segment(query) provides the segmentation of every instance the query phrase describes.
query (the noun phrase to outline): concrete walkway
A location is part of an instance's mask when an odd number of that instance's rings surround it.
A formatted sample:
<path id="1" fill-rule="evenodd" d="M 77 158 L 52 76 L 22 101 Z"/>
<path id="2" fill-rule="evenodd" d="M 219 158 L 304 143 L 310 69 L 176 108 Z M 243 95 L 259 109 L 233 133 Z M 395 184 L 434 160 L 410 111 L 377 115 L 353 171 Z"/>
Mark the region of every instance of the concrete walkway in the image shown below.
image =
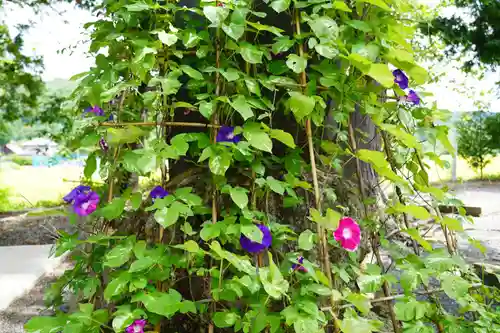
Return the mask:
<path id="1" fill-rule="evenodd" d="M 0 311 L 5 310 L 16 298 L 21 296 L 32 288 L 37 280 L 44 274 L 53 271 L 61 262 L 61 258 L 49 258 L 50 252 L 52 245 L 30 245 L 26 246 L 8 246 L 0 247 Z"/>

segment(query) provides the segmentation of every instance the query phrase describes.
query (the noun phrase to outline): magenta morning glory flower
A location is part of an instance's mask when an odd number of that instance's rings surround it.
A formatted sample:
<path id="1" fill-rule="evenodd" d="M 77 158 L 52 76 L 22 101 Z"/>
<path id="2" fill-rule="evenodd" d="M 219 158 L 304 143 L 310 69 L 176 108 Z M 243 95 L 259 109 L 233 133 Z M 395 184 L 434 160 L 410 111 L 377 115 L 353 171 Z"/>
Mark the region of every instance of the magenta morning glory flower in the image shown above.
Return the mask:
<path id="1" fill-rule="evenodd" d="M 75 213 L 80 216 L 86 216 L 92 214 L 96 210 L 100 200 L 99 196 L 96 192 L 92 191 L 87 191 L 89 192 L 78 194 L 76 197 L 73 204 L 73 208 Z"/>
<path id="2" fill-rule="evenodd" d="M 420 104 L 420 98 L 415 91 L 411 90 L 410 90 L 406 97 L 406 100 L 413 103 L 413 104 L 418 105 Z"/>
<path id="3" fill-rule="evenodd" d="M 262 251 L 266 249 L 271 246 L 272 240 L 272 236 L 270 231 L 268 227 L 262 224 L 257 225 L 263 235 L 261 243 L 255 242 L 251 240 L 242 234 L 240 238 L 240 244 L 243 249 L 250 253 L 257 253 Z"/>
<path id="4" fill-rule="evenodd" d="M 216 137 L 216 142 L 229 142 L 238 143 L 241 139 L 240 135 L 235 135 L 234 132 L 234 127 L 228 126 L 224 126 L 223 124 L 219 130 Z"/>
<path id="5" fill-rule="evenodd" d="M 402 70 L 398 69 L 397 69 L 393 71 L 394 81 L 397 85 L 398 84 L 401 89 L 407 89 L 409 81 L 408 78 Z"/>
<path id="6" fill-rule="evenodd" d="M 299 256 L 297 260 L 298 260 L 298 264 L 293 264 L 292 266 L 292 270 L 295 271 L 307 272 L 307 269 L 302 265 L 304 260 L 305 259 L 301 256 Z"/>
<path id="7" fill-rule="evenodd" d="M 102 151 L 106 153 L 109 149 L 109 145 L 108 144 L 105 140 L 106 139 L 102 138 L 99 141 L 99 145 Z"/>
<path id="8" fill-rule="evenodd" d="M 334 237 L 337 242 L 339 242 L 342 247 L 348 251 L 356 251 L 360 243 L 361 237 L 361 233 L 359 225 L 357 224 L 355 220 L 349 217 L 343 217 L 339 222 L 339 226 L 334 232 Z"/>
<path id="9" fill-rule="evenodd" d="M 130 325 L 126 328 L 126 333 L 144 333 L 144 327 L 146 326 L 147 322 L 145 319 L 139 319 L 141 320 L 136 320 Z"/>
<path id="10" fill-rule="evenodd" d="M 76 187 L 69 193 L 65 196 L 63 198 L 64 201 L 68 203 L 72 203 L 75 200 L 76 196 L 82 193 L 84 193 L 90 190 L 90 188 L 89 186 L 79 185 Z"/>
<path id="11" fill-rule="evenodd" d="M 158 198 L 163 198 L 169 195 L 169 192 L 164 189 L 164 188 L 160 186 L 157 186 L 151 190 L 150 195 L 150 196 L 153 200 L 153 201 Z"/>
<path id="12" fill-rule="evenodd" d="M 93 113 L 98 116 L 104 116 L 104 112 L 103 109 L 98 106 L 92 106 L 87 108 L 83 111 L 86 113 L 90 113 L 89 112 Z"/>

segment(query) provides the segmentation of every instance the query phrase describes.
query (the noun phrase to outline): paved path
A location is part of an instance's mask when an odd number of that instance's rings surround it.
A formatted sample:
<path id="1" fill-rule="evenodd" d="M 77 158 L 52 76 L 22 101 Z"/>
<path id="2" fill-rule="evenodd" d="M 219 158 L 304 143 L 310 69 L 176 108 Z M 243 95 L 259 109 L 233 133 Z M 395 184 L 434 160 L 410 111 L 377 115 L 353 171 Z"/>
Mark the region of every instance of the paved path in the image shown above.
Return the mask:
<path id="1" fill-rule="evenodd" d="M 469 236 L 478 240 L 487 248 L 487 261 L 496 264 L 500 264 L 500 182 L 471 182 L 462 185 L 456 186 L 454 191 L 458 198 L 462 200 L 465 205 L 481 207 L 483 212 L 480 217 L 473 218 L 474 224 L 468 223 L 464 225 L 464 229 Z M 484 259 L 480 252 L 469 245 L 467 240 L 462 239 L 460 243 L 460 248 L 464 251 L 467 256 L 471 256 L 479 260 Z"/>
<path id="2" fill-rule="evenodd" d="M 60 258 L 49 258 L 50 252 L 52 245 L 31 245 L 27 246 L 8 246 L 0 247 L 0 311 L 5 310 L 16 298 L 21 296 L 35 285 L 35 283 L 43 274 L 51 272 L 61 262 Z"/>

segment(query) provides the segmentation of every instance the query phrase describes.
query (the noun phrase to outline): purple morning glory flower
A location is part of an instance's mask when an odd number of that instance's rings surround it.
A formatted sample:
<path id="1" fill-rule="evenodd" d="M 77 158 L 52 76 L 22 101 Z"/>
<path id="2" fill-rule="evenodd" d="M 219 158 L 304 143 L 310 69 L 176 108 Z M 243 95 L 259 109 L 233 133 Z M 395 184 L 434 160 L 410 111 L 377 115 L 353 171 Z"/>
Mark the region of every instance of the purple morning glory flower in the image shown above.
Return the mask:
<path id="1" fill-rule="evenodd" d="M 99 145 L 102 151 L 106 153 L 109 149 L 109 145 L 108 144 L 105 140 L 106 139 L 102 138 L 99 141 Z"/>
<path id="2" fill-rule="evenodd" d="M 103 109 L 98 106 L 92 106 L 87 108 L 83 111 L 86 113 L 90 113 L 89 112 L 93 113 L 98 116 L 104 116 L 104 112 Z"/>
<path id="3" fill-rule="evenodd" d="M 96 192 L 92 191 L 87 191 L 89 192 L 79 194 L 75 197 L 73 207 L 75 213 L 80 216 L 86 216 L 92 214 L 96 210 L 100 200 L 99 196 Z"/>
<path id="4" fill-rule="evenodd" d="M 238 143 L 241 139 L 240 135 L 235 135 L 234 132 L 234 127 L 228 126 L 223 125 L 219 130 L 216 137 L 216 142 L 229 142 Z"/>
<path id="5" fill-rule="evenodd" d="M 295 271 L 307 272 L 307 269 L 302 265 L 304 260 L 305 259 L 301 256 L 299 256 L 298 259 L 298 264 L 293 264 L 292 266 L 292 270 Z"/>
<path id="6" fill-rule="evenodd" d="M 420 98 L 415 91 L 411 90 L 410 90 L 406 97 L 406 100 L 413 103 L 413 104 L 418 105 L 420 104 Z"/>
<path id="7" fill-rule="evenodd" d="M 141 320 L 136 320 L 130 325 L 126 328 L 126 333 L 144 333 L 144 327 L 146 326 L 147 322 L 145 319 L 139 319 Z"/>
<path id="8" fill-rule="evenodd" d="M 242 234 L 240 238 L 240 244 L 243 249 L 250 253 L 257 253 L 262 251 L 270 247 L 272 242 L 272 236 L 270 231 L 268 227 L 262 224 L 257 225 L 258 229 L 259 228 L 263 235 L 262 241 L 260 243 L 252 241 L 244 235 Z"/>
<path id="9" fill-rule="evenodd" d="M 397 69 L 393 71 L 394 78 L 394 82 L 399 85 L 400 88 L 403 89 L 407 89 L 408 87 L 409 82 L 408 78 L 402 70 L 398 69 Z"/>
<path id="10" fill-rule="evenodd" d="M 159 186 L 157 186 L 151 190 L 150 195 L 150 196 L 153 200 L 153 201 L 158 198 L 163 198 L 169 195 L 168 191 L 166 191 L 163 187 Z"/>
<path id="11" fill-rule="evenodd" d="M 86 192 L 90 190 L 90 188 L 89 186 L 79 185 L 76 187 L 69 193 L 65 196 L 63 198 L 64 201 L 68 203 L 72 203 L 78 195 Z"/>
<path id="12" fill-rule="evenodd" d="M 108 121 L 113 121 L 114 117 L 113 118 L 113 114 L 110 114 L 109 119 L 108 117 Z"/>

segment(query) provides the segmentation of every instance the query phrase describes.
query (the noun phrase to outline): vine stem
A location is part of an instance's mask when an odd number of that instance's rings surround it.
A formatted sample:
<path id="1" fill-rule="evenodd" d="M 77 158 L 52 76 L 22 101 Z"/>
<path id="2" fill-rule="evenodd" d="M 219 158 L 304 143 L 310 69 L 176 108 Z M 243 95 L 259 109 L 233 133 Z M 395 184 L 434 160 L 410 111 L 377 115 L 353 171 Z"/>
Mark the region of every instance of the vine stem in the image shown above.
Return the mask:
<path id="1" fill-rule="evenodd" d="M 357 157 L 355 160 L 358 183 L 365 214 L 365 218 L 369 216 L 368 208 L 365 202 L 366 198 L 366 193 L 361 168 L 360 160 Z M 383 263 L 378 246 L 379 242 L 379 236 L 376 232 L 372 232 L 372 248 L 377 260 L 379 266 L 383 268 Z M 395 333 L 401 333 L 400 327 L 398 322 L 393 308 L 391 302 L 387 302 L 387 306 L 390 315 L 393 328 Z M 353 118 L 350 117 L 348 127 L 349 139 L 352 151 L 355 154 L 357 150 L 357 146 L 354 132 L 351 120 Z M 391 297 L 391 293 L 388 282 L 385 280 L 382 286 L 385 297 Z"/>
<path id="2" fill-rule="evenodd" d="M 389 146 L 389 141 L 385 132 L 381 131 L 384 147 L 388 161 L 390 165 L 393 172 L 397 173 L 396 166 L 395 168 L 392 152 Z M 403 195 L 399 186 L 396 186 L 396 193 L 398 200 L 402 205 L 406 205 Z M 412 238 L 412 244 L 415 254 L 418 255 L 420 254 L 417 242 Z M 410 227 L 407 214 L 403 212 L 403 220 L 406 228 L 409 229 Z"/>
<path id="3" fill-rule="evenodd" d="M 315 156 L 311 121 L 308 117 L 305 124 L 306 130 L 311 167 L 311 172 L 313 184 L 315 201 L 315 208 L 321 212 L 321 196 L 319 186 Z M 317 230 L 320 241 L 320 250 L 319 252 L 322 259 L 322 267 L 324 272 L 325 272 L 331 288 L 333 288 L 333 281 L 332 272 L 328 248 L 326 230 L 319 224 L 317 224 Z M 334 310 L 336 307 L 336 302 L 332 294 L 330 300 L 332 312 L 334 328 L 334 332 L 340 332 L 338 319 Z M 299 12 L 295 7 L 294 20 L 297 35 L 301 35 L 301 29 Z M 304 70 L 300 75 L 300 86 L 303 90 L 307 85 L 307 80 L 306 71 Z M 298 47 L 299 55 L 300 57 L 304 58 L 304 48 L 303 43 L 299 43 Z"/>
<path id="4" fill-rule="evenodd" d="M 210 126 L 206 126 L 212 128 L 212 140 L 215 145 L 216 142 L 217 130 L 220 126 L 218 125 L 219 121 L 218 122 L 217 101 L 214 107 L 214 113 L 211 120 Z M 217 209 L 217 200 L 218 198 L 216 184 L 214 180 L 212 182 L 214 187 L 212 193 L 212 222 L 213 224 L 217 223 L 217 218 L 218 214 Z M 216 51 L 216 69 L 220 68 L 220 30 L 221 29 L 217 28 L 216 33 L 216 37 L 215 41 L 216 45 L 215 49 Z M 220 72 L 216 70 L 215 77 L 215 95 L 218 96 L 220 95 Z M 214 333 L 214 322 L 210 319 L 208 329 L 208 333 Z M 210 316 L 215 312 L 215 303 L 212 303 L 209 312 Z M 218 8 L 220 0 L 216 0 L 216 5 Z M 220 275 L 220 281 L 222 281 L 222 277 Z M 212 261 L 210 265 L 212 267 Z M 222 275 L 222 271 L 222 269 L 220 273 Z"/>

